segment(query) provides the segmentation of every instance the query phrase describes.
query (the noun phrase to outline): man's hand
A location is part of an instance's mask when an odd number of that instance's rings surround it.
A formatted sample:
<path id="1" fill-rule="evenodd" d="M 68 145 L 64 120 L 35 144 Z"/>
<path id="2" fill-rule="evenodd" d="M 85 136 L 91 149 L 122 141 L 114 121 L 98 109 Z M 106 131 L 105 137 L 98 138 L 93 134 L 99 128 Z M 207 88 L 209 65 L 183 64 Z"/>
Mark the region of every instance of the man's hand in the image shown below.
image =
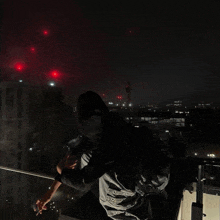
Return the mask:
<path id="1" fill-rule="evenodd" d="M 34 211 L 38 213 L 35 215 L 42 214 L 42 211 L 47 209 L 45 205 L 51 200 L 53 196 L 56 192 L 62 183 L 56 180 L 55 180 L 52 185 L 50 190 L 48 190 L 46 194 L 39 200 L 36 201 L 37 209 L 35 207 Z"/>
<path id="2" fill-rule="evenodd" d="M 67 155 L 64 167 L 68 169 L 77 169 L 75 168 L 79 165 L 78 160 L 76 156 Z"/>
<path id="3" fill-rule="evenodd" d="M 66 155 L 59 163 L 56 168 L 58 173 L 61 174 L 63 169 L 65 168 L 70 169 L 76 169 L 79 165 L 77 157 L 73 155 Z"/>
<path id="4" fill-rule="evenodd" d="M 36 201 L 36 204 L 38 209 L 33 210 L 36 212 L 37 211 L 36 217 L 38 214 L 42 214 L 43 209 L 44 210 L 47 210 L 47 207 L 45 206 L 52 198 L 53 193 L 51 191 L 50 189 L 43 197 L 42 199 Z"/>

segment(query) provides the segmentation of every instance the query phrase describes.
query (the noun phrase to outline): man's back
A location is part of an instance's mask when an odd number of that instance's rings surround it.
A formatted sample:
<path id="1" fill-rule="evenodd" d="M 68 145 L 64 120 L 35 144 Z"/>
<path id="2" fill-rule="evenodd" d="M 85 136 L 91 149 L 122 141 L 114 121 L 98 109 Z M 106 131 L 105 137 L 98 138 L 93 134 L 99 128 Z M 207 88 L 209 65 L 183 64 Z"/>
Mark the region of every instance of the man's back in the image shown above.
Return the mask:
<path id="1" fill-rule="evenodd" d="M 126 216 L 130 215 L 132 218 L 140 219 L 132 214 L 132 210 L 137 208 L 146 202 L 142 200 L 149 193 L 157 193 L 163 190 L 168 183 L 169 175 L 165 158 L 156 147 L 157 145 L 152 136 L 147 128 L 137 129 L 126 123 L 119 115 L 110 113 L 103 118 L 103 131 L 99 140 L 96 146 L 92 151 L 91 157 L 87 165 L 80 170 L 70 170 L 64 169 L 57 180 L 77 189 L 84 187 L 86 183 L 90 183 L 99 178 L 99 182 L 100 202 L 106 210 L 108 215 L 114 219 L 121 219 L 121 215 Z"/>
<path id="2" fill-rule="evenodd" d="M 162 154 L 157 143 L 154 139 L 152 134 L 147 127 L 138 129 L 133 127 L 130 125 L 125 125 L 122 127 L 115 128 L 112 134 L 115 134 L 117 138 L 111 138 L 118 143 L 116 144 L 112 143 L 112 147 L 111 151 L 113 164 L 111 169 L 100 178 L 99 179 L 100 202 L 107 212 L 108 216 L 114 219 L 139 219 L 138 215 L 135 211 L 147 203 L 146 194 L 158 194 L 163 191 L 168 183 L 169 177 L 169 162 L 165 155 Z M 145 210 L 145 219 L 152 216 Z M 140 212 L 139 216 L 141 216 Z"/>

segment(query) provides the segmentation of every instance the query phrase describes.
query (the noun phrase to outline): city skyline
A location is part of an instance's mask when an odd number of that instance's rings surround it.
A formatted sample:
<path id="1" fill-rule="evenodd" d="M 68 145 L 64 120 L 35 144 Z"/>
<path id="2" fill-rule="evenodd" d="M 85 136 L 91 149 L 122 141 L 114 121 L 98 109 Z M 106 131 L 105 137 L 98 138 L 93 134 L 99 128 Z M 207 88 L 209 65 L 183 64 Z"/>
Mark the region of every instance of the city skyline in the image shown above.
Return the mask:
<path id="1" fill-rule="evenodd" d="M 203 101 L 220 103 L 219 92 L 219 44 L 218 39 L 219 33 L 219 14 L 217 9 L 220 3 L 216 1 L 210 1 L 209 5 L 202 3 L 198 4 L 193 1 L 188 4 L 181 0 L 178 4 L 171 1 L 170 3 L 158 2 L 157 4 L 152 1 L 133 4 L 124 4 L 120 1 L 108 3 L 100 1 L 95 2 L 77 1 L 68 1 L 64 4 L 58 1 L 40 1 L 30 4 L 25 0 L 21 2 L 12 1 L 4 1 L 1 37 L 2 41 L 1 46 L 2 50 L 1 61 L 2 78 L 12 78 L 16 79 L 20 77 L 24 80 L 42 83 L 53 83 L 64 88 L 66 95 L 72 99 L 84 91 L 91 90 L 113 97 L 120 95 L 126 96 L 125 89 L 126 83 L 130 81 L 132 88 L 131 99 L 134 104 L 153 102 L 158 103 L 167 103 L 180 99 L 189 103 Z"/>

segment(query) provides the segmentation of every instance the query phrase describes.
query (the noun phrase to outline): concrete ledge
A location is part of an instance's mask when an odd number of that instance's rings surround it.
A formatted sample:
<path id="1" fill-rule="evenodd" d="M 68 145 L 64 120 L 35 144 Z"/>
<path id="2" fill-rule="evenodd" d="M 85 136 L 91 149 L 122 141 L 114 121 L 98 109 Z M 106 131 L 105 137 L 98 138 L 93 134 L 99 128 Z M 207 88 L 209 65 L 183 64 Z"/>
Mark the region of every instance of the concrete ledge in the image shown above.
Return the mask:
<path id="1" fill-rule="evenodd" d="M 60 215 L 59 219 L 57 220 L 82 220 L 84 219 L 80 219 L 72 217 L 71 217 L 64 215 Z"/>

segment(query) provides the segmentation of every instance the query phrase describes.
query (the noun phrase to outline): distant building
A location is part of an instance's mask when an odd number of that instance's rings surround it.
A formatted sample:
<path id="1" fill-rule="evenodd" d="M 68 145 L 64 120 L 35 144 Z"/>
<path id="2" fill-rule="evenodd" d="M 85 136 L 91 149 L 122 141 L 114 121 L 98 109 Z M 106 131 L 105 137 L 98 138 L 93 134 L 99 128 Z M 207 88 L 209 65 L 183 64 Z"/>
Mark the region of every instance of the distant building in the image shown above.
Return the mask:
<path id="1" fill-rule="evenodd" d="M 72 124 L 71 117 L 73 110 L 70 106 L 65 105 L 62 101 L 62 92 L 59 88 L 46 86 L 44 87 L 35 86 L 22 82 L 13 82 L 9 81 L 0 83 L 0 153 L 1 159 L 0 165 L 23 170 L 29 170 L 31 164 L 33 167 L 36 164 L 43 166 L 46 170 L 47 166 L 41 162 L 53 163 L 57 163 L 54 158 L 62 156 L 56 152 L 55 148 L 62 150 L 62 143 L 65 138 L 70 138 L 72 134 L 67 133 L 72 129 L 68 129 Z M 13 178 L 11 177 L 13 173 L 4 171 L 4 176 L 1 176 L 1 187 L 0 191 L 2 200 L 13 200 L 13 204 L 20 204 L 30 199 L 24 196 L 21 189 L 29 186 L 26 175 L 22 175 L 14 174 Z M 38 155 L 36 151 L 34 151 L 34 147 L 39 147 L 39 143 L 43 146 L 42 142 L 48 149 L 39 148 L 38 150 L 43 150 L 48 152 L 48 155 Z M 52 147 L 54 147 L 53 155 L 51 153 Z"/>
<path id="2" fill-rule="evenodd" d="M 182 105 L 182 101 L 174 101 L 174 106 L 178 106 L 181 107 Z"/>
<path id="3" fill-rule="evenodd" d="M 2 82 L 0 85 L 0 92 L 1 96 L 0 99 L 1 104 L 0 115 L 0 123 L 1 127 L 0 130 L 1 134 L 0 139 L 0 150 L 2 151 L 9 152 L 13 151 L 14 156 L 10 155 L 10 160 L 3 158 L 2 163 L 13 166 L 13 167 L 21 169 L 25 168 L 25 158 L 26 134 L 31 131 L 32 127 L 31 129 L 29 118 L 29 105 L 28 107 L 29 99 L 30 87 L 28 84 L 13 82 Z M 15 161 L 19 161 L 16 164 Z"/>
<path id="4" fill-rule="evenodd" d="M 213 103 L 212 102 L 210 103 L 200 102 L 202 103 L 197 103 L 199 104 L 195 105 L 195 108 L 203 108 L 201 109 L 213 108 Z"/>
<path id="5" fill-rule="evenodd" d="M 165 105 L 168 107 L 182 107 L 182 101 L 178 100 L 176 101 L 175 101 L 172 103 Z"/>
<path id="6" fill-rule="evenodd" d="M 27 159 L 27 152 L 26 145 L 27 135 L 31 128 L 29 125 L 28 114 L 28 94 L 29 86 L 25 84 L 17 82 L 2 82 L 0 85 L 0 100 L 1 104 L 0 113 L 0 141 L 1 161 L 1 165 L 13 168 L 22 169 L 26 169 Z M 21 189 L 22 188 L 27 186 L 26 176 L 23 175 L 21 179 L 19 175 L 15 175 L 12 179 L 10 173 L 3 172 L 6 174 L 1 177 L 1 199 L 6 200 L 12 200 L 12 196 L 15 204 L 21 203 L 26 200 L 25 195 L 20 195 Z"/>

